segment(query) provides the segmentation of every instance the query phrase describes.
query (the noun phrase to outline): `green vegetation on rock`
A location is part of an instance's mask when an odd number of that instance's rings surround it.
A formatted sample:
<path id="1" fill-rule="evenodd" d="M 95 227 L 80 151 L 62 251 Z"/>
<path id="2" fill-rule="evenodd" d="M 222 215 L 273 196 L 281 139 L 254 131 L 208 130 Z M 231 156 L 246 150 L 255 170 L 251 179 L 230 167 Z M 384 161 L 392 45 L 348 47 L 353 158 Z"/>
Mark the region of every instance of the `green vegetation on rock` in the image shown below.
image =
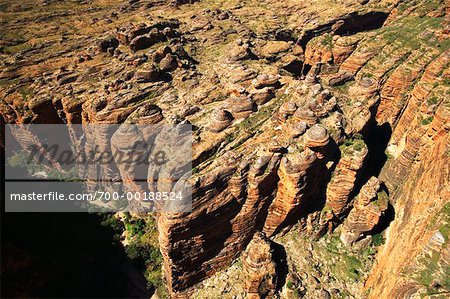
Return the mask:
<path id="1" fill-rule="evenodd" d="M 124 233 L 126 237 L 125 248 L 125 253 L 131 261 L 135 268 L 143 272 L 148 284 L 148 288 L 155 288 L 157 293 L 160 298 L 168 298 L 166 287 L 163 281 L 162 266 L 163 261 L 162 256 L 159 250 L 158 239 L 158 233 L 156 223 L 152 215 L 150 215 L 145 218 L 135 218 L 126 213 L 121 217 L 111 213 L 101 214 L 103 220 L 101 224 L 113 228 L 116 234 L 114 239 L 119 240 L 121 235 Z"/>
<path id="2" fill-rule="evenodd" d="M 427 117 L 421 120 L 421 124 L 423 125 L 427 125 L 431 123 L 433 120 L 433 116 L 428 116 L 430 117 Z"/>
<path id="3" fill-rule="evenodd" d="M 413 273 L 409 275 L 415 280 L 427 289 L 427 295 L 432 295 L 440 293 L 434 286 L 438 285 L 445 289 L 450 289 L 450 267 L 443 264 L 441 259 L 442 255 L 442 251 L 431 250 L 431 252 L 423 253 L 417 259 L 414 266 L 404 273 Z M 449 243 L 450 223 L 450 203 L 446 203 L 430 222 L 430 228 L 432 229 L 436 228 L 444 236 L 445 240 L 444 246 Z"/>

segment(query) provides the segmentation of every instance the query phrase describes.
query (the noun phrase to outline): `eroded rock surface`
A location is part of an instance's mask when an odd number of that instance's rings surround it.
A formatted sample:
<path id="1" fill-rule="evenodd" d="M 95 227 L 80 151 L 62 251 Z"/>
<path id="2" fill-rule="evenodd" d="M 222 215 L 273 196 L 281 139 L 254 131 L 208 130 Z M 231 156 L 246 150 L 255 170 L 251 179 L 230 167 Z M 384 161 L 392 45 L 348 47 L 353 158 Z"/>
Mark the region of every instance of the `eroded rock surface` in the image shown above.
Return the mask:
<path id="1" fill-rule="evenodd" d="M 362 238 L 364 234 L 370 232 L 379 222 L 384 213 L 388 207 L 388 199 L 386 193 L 379 192 L 381 187 L 378 178 L 372 177 L 363 187 L 353 203 L 353 207 L 345 221 L 344 221 L 340 238 L 345 245 L 350 245 Z"/>
<path id="2" fill-rule="evenodd" d="M 245 250 L 242 255 L 242 259 L 244 274 L 246 277 L 245 286 L 245 290 L 247 294 L 247 298 L 265 298 L 274 296 L 277 283 L 276 265 L 274 261 L 272 245 L 270 240 L 266 237 L 264 233 L 257 232 L 252 239 Z"/>

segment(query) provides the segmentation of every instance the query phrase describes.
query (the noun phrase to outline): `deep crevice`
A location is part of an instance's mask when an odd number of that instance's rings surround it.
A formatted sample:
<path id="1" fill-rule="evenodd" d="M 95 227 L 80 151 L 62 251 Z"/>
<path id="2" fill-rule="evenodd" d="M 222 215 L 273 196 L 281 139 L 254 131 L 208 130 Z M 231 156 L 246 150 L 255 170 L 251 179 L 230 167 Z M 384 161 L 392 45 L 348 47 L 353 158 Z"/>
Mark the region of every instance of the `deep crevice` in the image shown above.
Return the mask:
<path id="1" fill-rule="evenodd" d="M 381 28 L 388 17 L 390 13 L 382 12 L 370 12 L 363 15 L 357 15 L 351 16 L 346 20 L 344 24 L 335 31 L 335 34 L 340 35 L 353 35 L 360 32 L 364 32 L 373 30 Z"/>
<path id="2" fill-rule="evenodd" d="M 14 262 L 2 274 L 2 298 L 10 298 L 19 296 L 41 298 L 61 298 L 69 296 L 75 298 L 149 298 L 155 290 L 147 289 L 146 279 L 126 255 L 123 246 L 115 239 L 113 228 L 100 225 L 101 219 L 98 215 L 83 213 L 9 213 L 1 212 L 2 226 L 10 229 L 2 231 L 2 261 Z"/>
<path id="3" fill-rule="evenodd" d="M 395 210 L 393 206 L 389 203 L 388 202 L 388 207 L 386 211 L 384 213 L 383 217 L 381 217 L 380 222 L 367 234 L 371 235 L 375 235 L 381 233 L 387 229 L 395 218 Z"/>
<path id="4" fill-rule="evenodd" d="M 275 262 L 276 266 L 276 270 L 275 270 L 278 278 L 276 288 L 277 290 L 281 290 L 283 286 L 284 286 L 286 282 L 286 278 L 289 272 L 289 270 L 287 262 L 287 254 L 285 249 L 282 245 L 272 241 L 271 243 L 273 251 L 273 258 Z"/>
<path id="5" fill-rule="evenodd" d="M 368 147 L 369 153 L 367 160 L 365 164 L 364 169 L 362 176 L 362 180 L 364 183 L 373 176 L 378 177 L 388 158 L 385 152 L 386 149 L 392 134 L 392 129 L 389 123 L 385 123 L 381 125 L 375 125 L 368 133 L 364 138 L 364 141 Z"/>
<path id="6" fill-rule="evenodd" d="M 335 25 L 338 21 L 343 20 L 344 24 L 335 30 L 335 34 L 340 35 L 353 35 L 360 32 L 364 32 L 374 30 L 382 27 L 389 15 L 389 12 L 384 12 L 376 11 L 363 14 L 352 13 L 330 22 L 319 26 L 313 29 L 306 31 L 301 38 L 296 43 L 305 48 L 308 42 L 315 37 L 325 33 L 331 33 L 333 25 Z"/>

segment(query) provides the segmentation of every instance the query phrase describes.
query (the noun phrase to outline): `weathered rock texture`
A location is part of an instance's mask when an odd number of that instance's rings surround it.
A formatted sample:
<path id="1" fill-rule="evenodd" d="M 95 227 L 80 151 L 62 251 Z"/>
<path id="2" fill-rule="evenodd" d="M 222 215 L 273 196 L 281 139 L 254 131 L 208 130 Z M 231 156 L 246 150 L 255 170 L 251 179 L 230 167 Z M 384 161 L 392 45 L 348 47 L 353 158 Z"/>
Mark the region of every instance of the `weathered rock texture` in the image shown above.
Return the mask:
<path id="1" fill-rule="evenodd" d="M 335 216 L 340 217 L 349 203 L 351 194 L 354 189 L 356 182 L 361 171 L 366 157 L 368 153 L 367 147 L 362 140 L 357 140 L 356 142 L 352 142 L 348 146 L 343 144 L 341 152 L 342 156 L 334 171 L 330 182 L 327 187 L 327 200 L 326 204 L 331 210 Z"/>
<path id="2" fill-rule="evenodd" d="M 363 234 L 370 232 L 379 222 L 384 213 L 388 207 L 388 198 L 386 194 L 381 192 L 379 193 L 381 187 L 378 178 L 372 177 L 363 187 L 353 203 L 353 207 L 343 224 L 340 238 L 344 244 L 351 245 L 365 235 Z"/>
<path id="3" fill-rule="evenodd" d="M 245 282 L 245 289 L 247 294 L 247 298 L 257 299 L 262 298 L 269 298 L 275 295 L 277 280 L 276 265 L 274 261 L 273 252 L 270 240 L 266 237 L 264 233 L 257 232 L 247 246 L 246 250 L 243 252 L 242 257 L 243 268 L 246 281 Z"/>

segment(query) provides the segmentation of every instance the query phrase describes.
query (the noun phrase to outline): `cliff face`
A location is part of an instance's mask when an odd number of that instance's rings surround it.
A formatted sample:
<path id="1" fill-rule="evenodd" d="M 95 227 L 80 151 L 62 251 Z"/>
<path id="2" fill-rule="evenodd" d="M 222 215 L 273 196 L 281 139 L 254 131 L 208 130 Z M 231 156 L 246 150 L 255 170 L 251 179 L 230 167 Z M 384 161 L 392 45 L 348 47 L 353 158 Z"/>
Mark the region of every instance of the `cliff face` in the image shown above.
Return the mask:
<path id="1" fill-rule="evenodd" d="M 445 154 L 448 150 L 449 138 L 448 134 L 442 134 L 444 127 L 440 127 L 441 132 L 431 139 L 427 140 L 428 145 L 426 150 L 422 149 L 408 172 L 404 182 L 391 196 L 395 201 L 394 208 L 396 212 L 395 218 L 388 230 L 386 243 L 377 256 L 377 263 L 366 285 L 371 291 L 371 297 L 384 297 L 401 298 L 407 294 L 422 293 L 424 288 L 430 293 L 441 292 L 448 289 L 448 268 L 444 261 L 445 249 L 448 244 L 448 221 L 449 212 L 448 207 L 449 189 L 448 185 L 449 177 L 449 156 Z M 433 243 L 432 237 L 437 231 L 442 236 L 442 240 L 438 242 L 437 246 L 427 250 L 429 242 Z M 389 164 L 385 171 L 389 170 Z"/>
<path id="2" fill-rule="evenodd" d="M 207 1 L 132 1 L 120 4 L 110 1 L 99 3 L 98 11 L 80 5 L 81 22 L 93 25 L 84 29 L 87 36 L 77 38 L 77 32 L 61 35 L 57 43 L 38 45 L 27 34 L 26 50 L 15 52 L 14 46 L 7 46 L 3 52 L 1 116 L 7 123 L 162 124 L 193 124 L 192 176 L 188 179 L 192 187 L 192 213 L 157 213 L 160 250 L 164 261 L 164 278 L 171 297 L 189 297 L 201 281 L 228 267 L 238 258 L 242 258 L 247 284 L 241 287 L 252 297 L 278 293 L 287 298 L 295 293 L 309 298 L 330 295 L 333 279 L 355 297 L 402 298 L 407 295 L 448 291 L 448 204 L 450 197 L 450 101 L 449 1 L 427 1 L 354 1 L 342 3 L 334 1 L 282 1 L 211 3 Z M 287 275 L 274 272 L 277 257 L 265 236 L 275 240 L 292 228 L 309 246 L 295 253 L 296 240 L 280 241 L 295 258 L 289 259 L 288 276 L 301 286 L 296 290 L 287 284 L 280 293 L 279 286 Z M 127 151 L 128 145 L 135 141 L 129 133 L 118 130 L 109 141 L 106 132 L 90 132 L 89 139 L 102 150 Z M 152 169 L 119 169 L 102 169 L 125 181 L 125 190 L 158 190 L 154 182 L 134 183 L 133 178 Z M 324 266 L 323 273 L 306 265 L 330 257 L 355 271 L 348 273 L 330 273 L 338 270 L 331 262 Z M 53 17 L 46 21 L 56 26 L 65 17 L 57 7 L 51 6 Z M 36 136 L 16 132 L 17 140 L 25 146 Z M 375 249 L 372 245 L 382 232 L 387 243 Z M 23 3 L 24 17 L 33 18 L 31 7 Z M 8 12 L 10 18 L 18 17 L 20 9 L 12 7 Z M 376 259 L 371 274 L 366 274 L 377 249 Z M 365 267 L 353 267 L 356 259 L 364 259 Z M 43 29 L 33 33 L 37 38 L 49 34 Z M 259 276 L 257 269 L 260 265 L 266 271 Z M 300 273 L 301 266 L 314 273 Z M 368 258 L 365 246 L 373 250 Z M 7 21 L 9 31 L 16 25 Z M 328 232 L 326 241 L 317 241 Z"/>
<path id="3" fill-rule="evenodd" d="M 443 260 L 431 260 L 442 255 L 448 242 L 448 226 L 449 172 L 449 118 L 450 107 L 447 99 L 434 101 L 434 95 L 448 92 L 448 86 L 443 87 L 435 83 L 446 78 L 439 78 L 440 74 L 445 74 L 450 52 L 447 50 L 435 59 L 425 70 L 422 76 L 413 89 L 402 114 L 399 117 L 394 127 L 388 151 L 393 157 L 387 162 L 380 175 L 392 191 L 391 198 L 396 214 L 395 219 L 389 228 L 387 242 L 378 256 L 378 263 L 366 285 L 374 289 L 373 296 L 385 296 L 399 298 L 405 294 L 421 293 L 424 287 L 430 292 L 441 292 L 449 287 L 442 275 L 448 275 L 448 268 Z M 444 238 L 435 248 L 427 249 L 428 244 L 433 242 L 432 238 L 437 232 Z M 389 264 L 389 275 L 385 269 Z M 441 92 L 434 89 L 444 88 Z M 398 280 L 392 279 L 397 274 Z"/>

